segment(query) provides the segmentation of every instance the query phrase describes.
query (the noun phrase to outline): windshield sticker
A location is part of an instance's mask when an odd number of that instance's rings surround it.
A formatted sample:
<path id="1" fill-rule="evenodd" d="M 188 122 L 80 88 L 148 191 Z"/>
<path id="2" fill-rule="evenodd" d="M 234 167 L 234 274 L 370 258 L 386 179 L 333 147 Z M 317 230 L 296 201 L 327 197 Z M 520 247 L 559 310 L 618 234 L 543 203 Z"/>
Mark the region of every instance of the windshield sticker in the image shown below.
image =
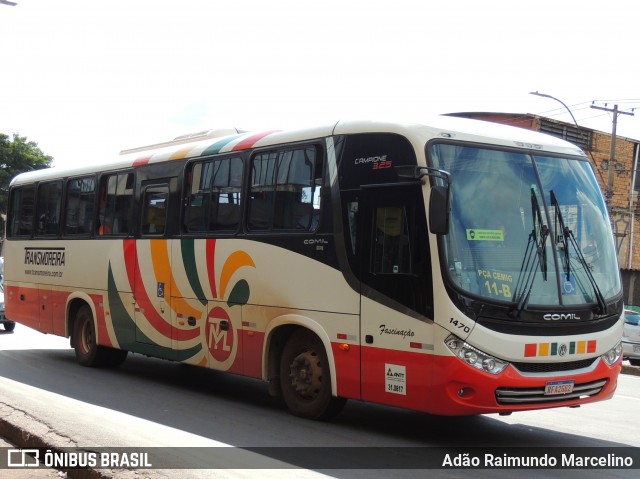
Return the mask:
<path id="1" fill-rule="evenodd" d="M 571 275 L 569 279 L 567 280 L 565 275 L 563 275 L 562 294 L 565 295 L 573 295 L 577 294 L 576 287 L 575 276 Z"/>
<path id="2" fill-rule="evenodd" d="M 500 230 L 474 229 L 466 229 L 467 240 L 474 241 L 504 241 L 504 231 L 499 229 Z"/>
<path id="3" fill-rule="evenodd" d="M 403 365 L 385 364 L 386 377 L 385 382 L 385 389 L 387 393 L 406 395 L 406 367 Z"/>
<path id="4" fill-rule="evenodd" d="M 512 298 L 512 289 L 511 285 L 513 282 L 513 274 L 492 270 L 477 269 L 478 278 L 484 278 L 483 289 L 487 296 L 502 299 L 506 299 L 508 300 Z"/>

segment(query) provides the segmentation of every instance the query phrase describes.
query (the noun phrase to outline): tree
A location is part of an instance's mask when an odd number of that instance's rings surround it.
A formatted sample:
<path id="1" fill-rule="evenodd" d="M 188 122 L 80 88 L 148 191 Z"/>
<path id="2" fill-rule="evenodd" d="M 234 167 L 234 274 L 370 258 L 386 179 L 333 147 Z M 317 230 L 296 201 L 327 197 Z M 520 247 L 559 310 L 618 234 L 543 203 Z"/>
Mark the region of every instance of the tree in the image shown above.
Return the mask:
<path id="1" fill-rule="evenodd" d="M 50 167 L 54 157 L 44 154 L 38 147 L 37 143 L 31 141 L 27 141 L 27 137 L 22 137 L 15 133 L 13 135 L 13 139 L 4 134 L 0 133 L 0 211 L 2 214 L 0 221 L 0 231 L 4 232 L 8 198 L 8 189 L 12 178 L 18 174 L 23 172 L 42 169 Z"/>

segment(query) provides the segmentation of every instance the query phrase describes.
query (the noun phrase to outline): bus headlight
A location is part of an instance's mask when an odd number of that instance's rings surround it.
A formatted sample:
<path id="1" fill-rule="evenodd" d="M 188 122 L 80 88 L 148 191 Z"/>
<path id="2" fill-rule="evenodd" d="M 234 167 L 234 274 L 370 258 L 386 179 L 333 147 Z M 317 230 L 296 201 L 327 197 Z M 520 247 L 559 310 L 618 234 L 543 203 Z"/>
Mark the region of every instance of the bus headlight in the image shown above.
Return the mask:
<path id="1" fill-rule="evenodd" d="M 618 342 L 616 346 L 605 353 L 602 358 L 607 365 L 611 366 L 618 361 L 622 354 L 622 343 Z"/>
<path id="2" fill-rule="evenodd" d="M 446 346 L 459 358 L 474 368 L 493 374 L 499 374 L 507 367 L 508 363 L 491 356 L 468 344 L 454 335 L 449 335 L 445 341 Z"/>

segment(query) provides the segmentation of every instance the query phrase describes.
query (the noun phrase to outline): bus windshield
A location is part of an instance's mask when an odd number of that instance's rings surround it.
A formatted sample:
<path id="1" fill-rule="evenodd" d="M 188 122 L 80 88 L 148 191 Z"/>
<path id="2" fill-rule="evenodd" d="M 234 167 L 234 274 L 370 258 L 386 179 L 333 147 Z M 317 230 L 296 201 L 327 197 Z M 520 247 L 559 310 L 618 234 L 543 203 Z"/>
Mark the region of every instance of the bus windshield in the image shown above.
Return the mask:
<path id="1" fill-rule="evenodd" d="M 514 303 L 519 310 L 530 305 L 556 306 L 597 305 L 604 312 L 606 299 L 619 294 L 621 286 L 610 223 L 597 181 L 589 163 L 584 160 L 448 144 L 435 144 L 430 147 L 430 156 L 433 166 L 451 172 L 451 230 L 444 240 L 444 260 L 451 281 L 463 291 L 487 300 Z"/>

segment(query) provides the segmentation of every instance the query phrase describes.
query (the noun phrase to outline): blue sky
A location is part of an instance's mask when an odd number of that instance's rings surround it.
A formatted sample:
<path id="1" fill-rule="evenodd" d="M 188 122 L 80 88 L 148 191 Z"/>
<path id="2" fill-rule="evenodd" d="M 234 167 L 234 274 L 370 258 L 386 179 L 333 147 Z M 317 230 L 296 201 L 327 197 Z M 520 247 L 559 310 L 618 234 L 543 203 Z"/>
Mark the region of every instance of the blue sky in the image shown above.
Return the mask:
<path id="1" fill-rule="evenodd" d="M 589 108 L 594 99 L 599 106 L 618 104 L 625 112 L 640 105 L 640 56 L 637 51 L 639 26 L 633 0 L 604 1 L 582 0 L 515 2 L 508 0 L 449 0 L 445 2 L 327 0 L 323 2 L 244 0 L 225 2 L 201 0 L 111 0 L 105 3 L 83 0 L 18 0 L 15 7 L 0 5 L 0 39 L 3 55 L 0 85 L 0 133 L 16 132 L 34 141 L 61 166 L 107 161 L 126 148 L 166 140 L 191 131 L 234 126 L 246 129 L 291 128 L 346 118 L 381 118 L 387 115 L 412 117 L 459 111 L 497 111 L 540 114 L 565 121 L 572 121 L 562 106 L 553 100 L 529 95 L 532 90 L 547 93 L 569 105 L 580 125 L 611 132 L 612 115 Z M 633 116 L 619 116 L 618 134 L 640 140 L 640 110 Z"/>

